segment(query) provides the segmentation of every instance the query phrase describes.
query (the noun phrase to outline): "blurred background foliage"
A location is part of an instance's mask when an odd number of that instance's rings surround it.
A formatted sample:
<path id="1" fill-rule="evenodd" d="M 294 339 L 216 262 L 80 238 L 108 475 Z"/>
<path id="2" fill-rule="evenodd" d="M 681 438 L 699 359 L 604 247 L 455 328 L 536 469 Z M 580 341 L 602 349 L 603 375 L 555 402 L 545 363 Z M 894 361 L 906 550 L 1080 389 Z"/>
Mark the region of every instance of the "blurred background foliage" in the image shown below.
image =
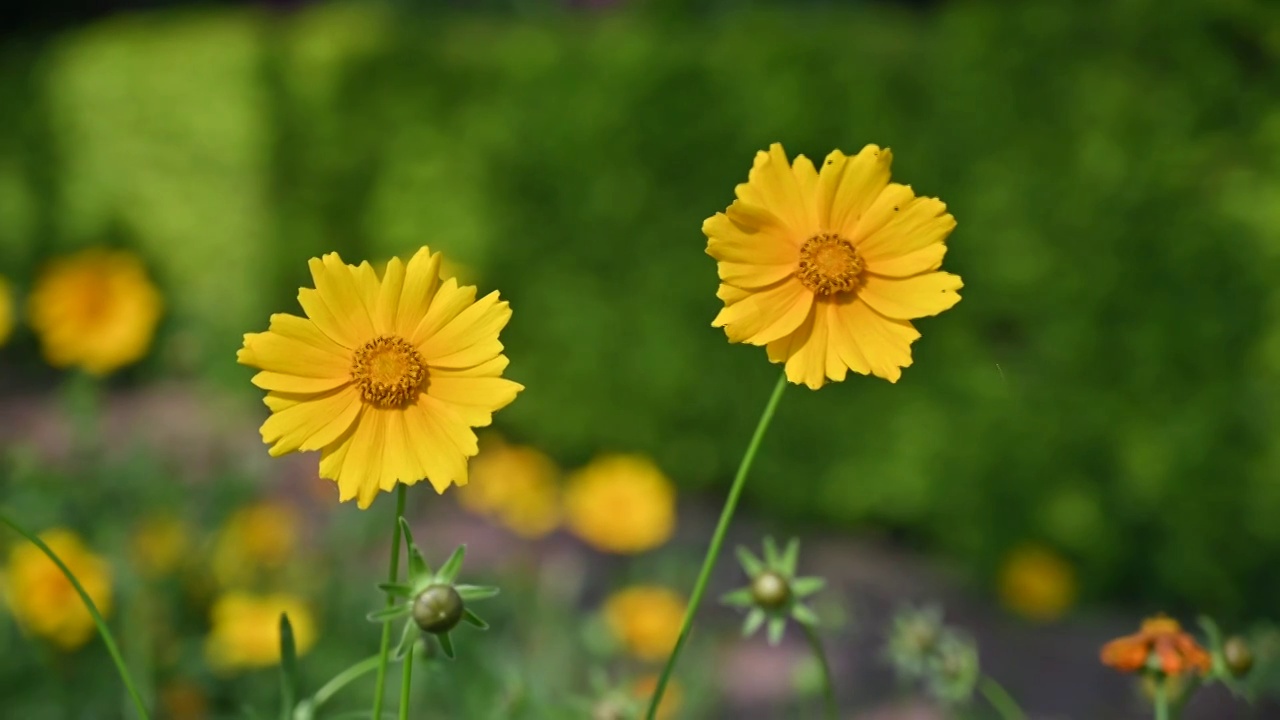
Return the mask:
<path id="1" fill-rule="evenodd" d="M 897 386 L 861 377 L 821 391 L 789 390 L 746 495 L 787 524 L 880 530 L 954 560 L 988 585 L 1007 549 L 1028 539 L 1058 548 L 1078 566 L 1086 599 L 1200 608 L 1224 616 L 1274 609 L 1280 541 L 1280 382 L 1280 230 L 1280 6 L 1259 2 L 976 0 L 922 6 L 884 3 L 623 4 L 586 10 L 530 2 L 473 8 L 337 3 L 286 8 L 210 6 L 118 15 L 58 33 L 12 33 L 0 48 L 0 269 L 22 289 L 47 257 L 89 244 L 116 244 L 140 251 L 167 294 L 167 320 L 157 353 L 117 383 L 159 376 L 198 382 L 256 407 L 259 394 L 232 360 L 244 332 L 264 329 L 269 312 L 294 312 L 308 257 L 336 249 L 349 261 L 382 259 L 427 244 L 446 251 L 483 290 L 500 289 L 516 311 L 505 337 L 513 376 L 529 389 L 501 418 L 506 432 L 572 466 L 601 449 L 650 453 L 685 489 L 725 486 L 776 373 L 761 349 L 732 346 L 709 324 L 717 309 L 715 270 L 699 225 L 729 203 L 755 152 L 774 140 L 814 158 L 874 142 L 895 149 L 895 178 L 946 201 L 959 222 L 946 264 L 966 279 L 965 300 L 942 321 L 924 320 L 915 363 Z M 1 360 L 9 390 L 51 383 L 30 335 L 20 335 Z"/>

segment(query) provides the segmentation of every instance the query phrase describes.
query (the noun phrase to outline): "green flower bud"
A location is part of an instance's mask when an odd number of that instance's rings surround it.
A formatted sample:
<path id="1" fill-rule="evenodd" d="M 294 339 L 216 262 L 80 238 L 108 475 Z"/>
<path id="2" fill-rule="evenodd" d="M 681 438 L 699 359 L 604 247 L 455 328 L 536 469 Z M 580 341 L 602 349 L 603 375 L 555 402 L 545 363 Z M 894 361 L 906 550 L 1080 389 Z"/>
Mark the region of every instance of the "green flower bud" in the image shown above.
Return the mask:
<path id="1" fill-rule="evenodd" d="M 415 622 L 422 631 L 438 635 L 447 633 L 459 624 L 464 616 L 464 602 L 455 588 L 449 584 L 432 584 L 417 596 L 413 603 L 412 614 Z"/>
<path id="2" fill-rule="evenodd" d="M 766 609 L 775 610 L 785 607 L 791 599 L 791 590 L 787 579 L 775 571 L 769 570 L 761 573 L 752 579 L 751 586 L 752 598 L 757 605 Z"/>
<path id="3" fill-rule="evenodd" d="M 1252 667 L 1254 662 L 1253 654 L 1248 644 L 1242 637 L 1232 636 L 1225 641 L 1222 648 L 1223 657 L 1229 670 L 1234 677 L 1241 678 L 1248 674 Z"/>

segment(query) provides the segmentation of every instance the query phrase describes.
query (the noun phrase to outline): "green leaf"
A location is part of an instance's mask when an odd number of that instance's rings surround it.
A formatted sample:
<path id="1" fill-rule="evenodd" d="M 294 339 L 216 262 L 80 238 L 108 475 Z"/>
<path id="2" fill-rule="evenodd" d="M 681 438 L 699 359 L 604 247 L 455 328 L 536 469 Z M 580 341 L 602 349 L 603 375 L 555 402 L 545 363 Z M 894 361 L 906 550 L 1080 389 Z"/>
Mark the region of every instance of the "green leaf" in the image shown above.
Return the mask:
<path id="1" fill-rule="evenodd" d="M 431 575 L 431 570 L 423 555 L 418 549 L 414 540 L 407 520 L 402 515 L 399 519 L 401 530 L 405 540 L 408 553 L 409 580 Z"/>
<path id="2" fill-rule="evenodd" d="M 754 605 L 754 600 L 750 587 L 744 587 L 732 591 L 723 595 L 720 600 L 721 603 L 729 606 L 746 608 Z"/>
<path id="3" fill-rule="evenodd" d="M 400 640 L 394 652 L 393 658 L 397 661 L 401 661 L 412 652 L 413 648 L 419 637 L 420 633 L 416 625 L 413 621 L 407 621 L 404 625 Z"/>
<path id="4" fill-rule="evenodd" d="M 743 626 L 742 635 L 744 638 L 749 637 L 756 633 L 764 623 L 767 617 L 766 612 L 762 609 L 757 607 L 752 609 L 746 616 Z"/>
<path id="5" fill-rule="evenodd" d="M 445 656 L 450 660 L 454 660 L 456 657 L 455 649 L 449 633 L 445 632 L 435 636 L 437 639 Z"/>
<path id="6" fill-rule="evenodd" d="M 458 546 L 453 552 L 442 567 L 436 577 L 438 581 L 449 583 L 453 583 L 456 579 L 461 569 L 465 556 L 466 545 L 464 544 Z"/>
<path id="7" fill-rule="evenodd" d="M 406 603 L 402 603 L 396 605 L 374 611 L 367 614 L 368 621 L 375 623 L 386 623 L 408 615 L 411 611 L 411 607 Z"/>
<path id="8" fill-rule="evenodd" d="M 766 536 L 763 543 L 764 547 L 764 556 L 766 565 L 771 569 L 777 569 L 780 565 L 780 555 L 776 544 L 772 536 Z"/>
<path id="9" fill-rule="evenodd" d="M 791 583 L 791 587 L 793 594 L 797 597 L 805 597 L 817 593 L 826 587 L 826 580 L 821 577 L 812 576 L 810 577 L 795 578 Z"/>
<path id="10" fill-rule="evenodd" d="M 761 561 L 747 548 L 743 546 L 736 546 L 735 551 L 739 561 L 744 571 L 748 576 L 753 578 L 764 571 L 764 567 Z"/>
<path id="11" fill-rule="evenodd" d="M 808 607 L 799 603 L 794 603 L 791 609 L 791 615 L 796 621 L 814 628 L 820 624 L 820 620 L 814 611 Z"/>
<path id="12" fill-rule="evenodd" d="M 481 630 L 485 630 L 489 629 L 489 624 L 469 609 L 464 609 L 463 620 Z"/>
<path id="13" fill-rule="evenodd" d="M 786 618 L 779 616 L 775 616 L 769 620 L 767 631 L 768 644 L 771 646 L 777 646 L 781 641 L 784 635 L 786 624 Z"/>
<path id="14" fill-rule="evenodd" d="M 377 587 L 385 593 L 409 597 L 412 593 L 412 586 L 402 583 L 379 583 Z"/>
<path id="15" fill-rule="evenodd" d="M 779 568 L 786 578 L 791 578 L 795 575 L 800 547 L 800 542 L 798 538 L 792 538 L 788 543 L 782 555 L 779 565 Z"/>
<path id="16" fill-rule="evenodd" d="M 455 590 L 464 601 L 487 599 L 498 595 L 500 591 L 498 587 L 469 585 L 464 584 L 454 586 Z"/>
<path id="17" fill-rule="evenodd" d="M 291 720 L 296 703 L 297 681 L 297 659 L 296 644 L 292 627 L 286 613 L 281 613 L 279 625 L 280 638 L 281 706 L 281 720 Z"/>

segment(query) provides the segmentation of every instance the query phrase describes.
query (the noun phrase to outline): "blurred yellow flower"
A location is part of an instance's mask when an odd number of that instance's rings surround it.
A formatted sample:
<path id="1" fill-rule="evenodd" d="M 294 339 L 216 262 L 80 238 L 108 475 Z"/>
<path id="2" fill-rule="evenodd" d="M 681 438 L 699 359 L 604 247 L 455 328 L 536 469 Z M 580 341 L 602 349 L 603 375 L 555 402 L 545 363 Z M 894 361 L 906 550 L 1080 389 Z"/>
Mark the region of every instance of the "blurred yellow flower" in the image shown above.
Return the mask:
<path id="1" fill-rule="evenodd" d="M 544 536 L 554 530 L 560 522 L 560 492 L 557 479 L 559 471 L 554 462 L 544 454 L 531 447 L 507 445 L 496 438 L 486 440 L 487 448 L 472 461 L 471 482 L 459 490 L 459 501 L 462 506 L 477 514 L 495 519 L 516 534 L 530 539 Z"/>
<path id="2" fill-rule="evenodd" d="M 209 717 L 209 702 L 208 695 L 202 687 L 194 682 L 178 680 L 169 683 L 160 689 L 160 703 L 164 710 L 163 717 L 169 720 L 204 720 Z"/>
<path id="3" fill-rule="evenodd" d="M 818 389 L 828 380 L 843 381 L 848 370 L 896 381 L 912 360 L 909 346 L 920 336 L 909 320 L 938 314 L 960 301 L 961 278 L 939 270 L 955 220 L 937 198 L 917 197 L 909 186 L 889 182 L 892 152 L 869 144 L 851 158 L 837 150 L 828 155 L 819 172 L 803 154 L 790 163 L 780 143 L 758 153 L 746 183 L 736 186 L 737 199 L 724 211 L 703 222 L 708 252 L 717 262 L 721 285 L 717 296 L 726 304 L 712 324 L 724 328 L 730 341 L 766 346 L 770 362 L 784 362 L 788 380 Z"/>
<path id="4" fill-rule="evenodd" d="M 638 553 L 663 545 L 672 534 L 675 522 L 675 491 L 673 485 L 657 466 L 645 457 L 636 455 L 607 455 L 599 458 L 575 473 L 566 484 L 564 499 L 566 524 L 571 531 L 598 550 L 622 554 Z"/>
<path id="5" fill-rule="evenodd" d="M 214 670 L 223 673 L 239 670 L 273 666 L 279 662 L 280 620 L 282 613 L 287 613 L 292 627 L 299 656 L 305 653 L 315 644 L 316 628 L 310 607 L 303 599 L 289 594 L 276 594 L 262 596 L 233 592 L 219 597 L 212 608 L 212 628 L 205 647 L 206 658 Z"/>
<path id="6" fill-rule="evenodd" d="M 1027 544 L 1014 549 L 1005 559 L 1000 572 L 999 585 L 1001 599 L 1007 608 L 1031 620 L 1042 622 L 1049 622 L 1059 619 L 1072 607 L 1076 598 L 1077 588 L 1074 570 L 1067 561 L 1051 549 L 1036 544 Z"/>
<path id="7" fill-rule="evenodd" d="M 669 589 L 655 586 L 632 586 L 616 592 L 606 600 L 603 611 L 606 623 L 614 635 L 633 656 L 646 661 L 659 661 L 665 659 L 674 646 L 679 634 L 686 608 L 686 600 Z"/>
<path id="8" fill-rule="evenodd" d="M 676 716 L 681 706 L 683 699 L 683 692 L 679 683 L 673 679 L 670 679 L 656 713 L 657 720 L 670 720 Z M 658 679 L 657 674 L 650 674 L 637 679 L 632 686 L 632 691 L 635 697 L 646 707 L 656 688 Z"/>
<path id="9" fill-rule="evenodd" d="M 7 341 L 12 332 L 14 324 L 14 312 L 12 290 L 9 283 L 4 277 L 0 275 L 0 347 Z"/>
<path id="10" fill-rule="evenodd" d="M 222 587 L 246 586 L 262 569 L 269 572 L 281 569 L 293 556 L 297 548 L 300 519 L 294 506 L 279 502 L 262 502 L 238 509 L 228 519 L 218 533 L 213 549 L 212 568 L 215 577 Z"/>
<path id="11" fill-rule="evenodd" d="M 79 367 L 92 374 L 104 375 L 144 357 L 151 343 L 162 309 L 162 297 L 150 280 L 141 261 L 129 252 L 94 248 L 51 261 L 35 280 L 28 307 L 31 326 L 39 338 L 46 360 L 55 367 Z"/>
<path id="12" fill-rule="evenodd" d="M 23 542 L 11 550 L 6 576 L 5 595 L 14 617 L 26 631 L 49 640 L 67 651 L 78 648 L 92 638 L 96 631 L 92 617 L 72 585 L 58 567 L 36 546 Z M 68 530 L 58 528 L 45 531 L 39 536 L 73 573 L 105 618 L 111 614 L 113 598 L 109 563 L 86 548 L 76 534 Z"/>
<path id="13" fill-rule="evenodd" d="M 190 550 L 190 539 L 187 526 L 182 521 L 170 516 L 156 516 L 143 520 L 135 530 L 132 537 L 132 546 L 134 563 L 140 573 L 148 577 L 158 577 L 171 573 L 179 567 Z"/>
<path id="14" fill-rule="evenodd" d="M 467 482 L 467 459 L 479 452 L 473 428 L 490 424 L 494 412 L 510 403 L 523 386 L 501 377 L 508 363 L 498 336 L 512 312 L 496 291 L 476 301 L 476 288 L 438 279 L 441 255 L 423 247 L 406 263 L 392 257 L 380 279 L 367 261 L 358 267 L 344 264 L 335 252 L 309 262 L 316 289 L 301 288 L 298 299 L 308 317 L 273 314 L 268 332 L 246 334 L 237 361 L 261 369 L 252 382 L 268 391 L 265 401 L 272 413 L 260 430 L 274 457 L 293 451 L 320 450 L 320 476 L 337 481 L 341 502 L 355 498 L 360 508 L 367 508 L 378 492 L 428 479 L 438 492 Z"/>

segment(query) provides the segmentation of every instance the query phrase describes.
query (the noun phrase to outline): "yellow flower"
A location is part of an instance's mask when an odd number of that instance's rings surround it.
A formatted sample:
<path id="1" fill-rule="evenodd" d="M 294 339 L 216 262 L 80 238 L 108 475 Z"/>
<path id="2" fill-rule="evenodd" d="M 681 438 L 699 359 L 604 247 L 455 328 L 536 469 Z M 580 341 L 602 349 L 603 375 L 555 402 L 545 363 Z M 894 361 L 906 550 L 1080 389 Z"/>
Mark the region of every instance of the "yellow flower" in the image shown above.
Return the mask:
<path id="1" fill-rule="evenodd" d="M 910 345 L 920 336 L 909 320 L 940 313 L 959 301 L 960 277 L 938 271 L 946 248 L 943 243 L 956 224 L 940 200 L 916 196 L 910 186 L 890 182 L 891 151 L 869 144 L 851 158 L 836 150 L 828 155 L 820 171 L 802 154 L 791 164 L 780 144 L 773 144 L 768 152 L 758 152 L 747 182 L 736 187 L 737 198 L 728 208 L 703 222 L 708 254 L 717 260 L 721 285 L 717 296 L 726 304 L 712 324 L 724 328 L 730 341 L 766 346 L 771 362 L 784 362 L 788 380 L 818 389 L 828 380 L 843 381 L 848 370 L 880 376 L 895 383 L 911 360 Z"/>
<path id="2" fill-rule="evenodd" d="M 684 599 L 669 589 L 653 586 L 633 586 L 614 593 L 606 600 L 603 611 L 606 623 L 615 637 L 622 643 L 629 653 L 642 660 L 657 661 L 665 659 L 672 649 L 678 637 L 686 607 Z"/>
<path id="3" fill-rule="evenodd" d="M 223 587 L 247 585 L 258 570 L 274 571 L 284 567 L 294 554 L 297 546 L 300 520 L 293 506 L 276 502 L 264 502 L 241 508 L 234 512 L 220 530 L 214 544 L 212 563 L 214 576 Z"/>
<path id="4" fill-rule="evenodd" d="M 473 428 L 490 424 L 492 413 L 510 403 L 523 386 L 500 377 L 508 362 L 498 337 L 512 311 L 494 292 L 477 301 L 475 288 L 438 278 L 441 256 L 423 247 L 406 263 L 392 257 L 381 279 L 367 262 L 357 267 L 344 264 L 335 252 L 309 262 L 316 289 L 301 288 L 298 299 L 308 317 L 274 314 L 268 332 L 245 335 L 238 362 L 261 369 L 252 382 L 268 391 L 265 402 L 273 413 L 260 430 L 274 457 L 293 451 L 320 450 L 320 476 L 338 482 L 341 502 L 355 498 L 360 508 L 367 508 L 379 491 L 427 478 L 441 494 L 451 484 L 467 484 L 467 459 L 479 451 Z"/>
<path id="5" fill-rule="evenodd" d="M 1051 622 L 1063 616 L 1074 603 L 1077 589 L 1074 571 L 1068 562 L 1052 550 L 1036 545 L 1025 545 L 1016 549 L 1007 556 L 1000 573 L 999 588 L 1002 600 L 1009 609 L 1032 620 L 1044 622 Z"/>
<path id="6" fill-rule="evenodd" d="M 92 374 L 103 375 L 143 358 L 150 346 L 162 309 L 161 296 L 149 279 L 140 260 L 129 252 L 100 249 L 89 249 L 51 262 L 36 279 L 29 301 L 29 321 L 40 340 L 46 360 L 55 367 L 79 367 Z"/>
<path id="7" fill-rule="evenodd" d="M 132 539 L 133 559 L 140 573 L 149 577 L 158 577 L 170 573 L 179 567 L 191 547 L 187 526 L 181 521 L 173 517 L 157 516 L 145 520 L 135 529 Z"/>
<path id="8" fill-rule="evenodd" d="M 670 720 L 677 715 L 683 700 L 683 691 L 679 683 L 670 678 L 657 711 L 656 716 L 657 720 Z M 637 679 L 632 686 L 632 691 L 635 698 L 641 701 L 642 705 L 646 708 L 657 686 L 658 677 L 655 673 Z"/>
<path id="9" fill-rule="evenodd" d="M 7 601 L 16 620 L 27 631 L 47 639 L 66 650 L 78 648 L 92 638 L 96 631 L 93 619 L 72 585 L 58 567 L 37 547 L 28 542 L 14 546 L 10 554 L 5 588 Z M 50 529 L 39 536 L 71 571 L 105 618 L 111 613 L 113 596 L 108 562 L 87 549 L 76 534 L 66 529 Z"/>
<path id="10" fill-rule="evenodd" d="M 212 628 L 205 647 L 206 656 L 213 670 L 224 673 L 238 670 L 273 666 L 279 662 L 280 618 L 282 613 L 287 613 L 292 627 L 298 654 L 303 655 L 313 646 L 316 639 L 316 629 L 310 607 L 303 599 L 289 594 L 277 594 L 262 596 L 233 592 L 219 597 L 212 608 Z"/>
<path id="11" fill-rule="evenodd" d="M 12 332 L 14 324 L 14 312 L 13 305 L 12 290 L 7 280 L 2 276 L 0 276 L 0 346 L 2 346 L 8 339 Z"/>
<path id="12" fill-rule="evenodd" d="M 566 523 L 571 531 L 598 550 L 622 554 L 639 553 L 662 545 L 671 536 L 675 521 L 675 489 L 658 467 L 646 458 L 634 455 L 612 455 L 599 458 L 574 474 L 566 486 L 564 499 Z"/>
<path id="13" fill-rule="evenodd" d="M 557 479 L 559 470 L 551 459 L 534 448 L 508 445 L 495 438 L 491 446 L 475 458 L 471 470 L 472 483 L 459 490 L 459 501 L 462 506 L 479 515 L 492 517 L 516 534 L 528 538 L 542 537 L 554 530 L 560 522 L 560 494 Z"/>

